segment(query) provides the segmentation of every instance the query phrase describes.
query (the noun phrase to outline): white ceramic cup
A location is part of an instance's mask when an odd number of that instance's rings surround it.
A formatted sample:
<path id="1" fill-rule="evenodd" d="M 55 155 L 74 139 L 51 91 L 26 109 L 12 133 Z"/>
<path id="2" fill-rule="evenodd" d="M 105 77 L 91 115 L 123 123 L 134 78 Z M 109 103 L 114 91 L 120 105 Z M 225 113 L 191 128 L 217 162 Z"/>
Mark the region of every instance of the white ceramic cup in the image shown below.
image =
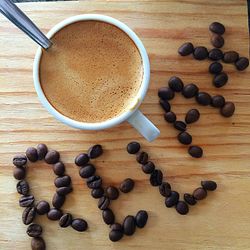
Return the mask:
<path id="1" fill-rule="evenodd" d="M 40 82 L 39 75 L 39 71 L 40 61 L 42 53 L 42 49 L 41 47 L 37 50 L 34 62 L 33 71 L 33 75 L 35 88 L 39 98 L 44 107 L 57 119 L 62 122 L 72 127 L 84 130 L 100 130 L 112 127 L 125 121 L 127 121 L 135 128 L 149 141 L 154 140 L 160 133 L 153 123 L 140 112 L 138 108 L 142 102 L 146 94 L 147 90 L 149 86 L 150 74 L 150 65 L 148 56 L 145 48 L 141 41 L 138 37 L 128 26 L 121 22 L 111 17 L 97 14 L 84 14 L 82 15 L 74 16 L 64 20 L 56 25 L 48 32 L 47 37 L 50 38 L 57 32 L 62 29 L 66 26 L 75 22 L 92 20 L 105 22 L 113 25 L 117 27 L 126 33 L 133 41 L 137 47 L 140 53 L 142 59 L 143 69 L 143 79 L 139 90 L 135 98 L 133 103 L 128 108 L 125 112 L 111 119 L 105 121 L 94 123 L 89 123 L 77 121 L 65 116 L 56 110 L 50 103 L 47 99 L 42 89 Z"/>

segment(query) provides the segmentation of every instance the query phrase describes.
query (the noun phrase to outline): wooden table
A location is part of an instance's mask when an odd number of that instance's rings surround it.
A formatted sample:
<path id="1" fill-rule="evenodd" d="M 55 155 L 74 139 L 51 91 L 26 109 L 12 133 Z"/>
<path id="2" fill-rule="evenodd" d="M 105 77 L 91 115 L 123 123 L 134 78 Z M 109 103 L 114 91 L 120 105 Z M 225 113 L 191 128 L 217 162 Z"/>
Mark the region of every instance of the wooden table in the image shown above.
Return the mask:
<path id="1" fill-rule="evenodd" d="M 95 1 L 19 4 L 20 8 L 45 32 L 62 20 L 70 16 L 87 13 L 100 13 L 113 16 L 126 23 L 137 33 L 144 43 L 150 57 L 152 70 L 151 83 L 147 96 L 141 107 L 142 111 L 160 128 L 161 134 L 157 140 L 151 143 L 146 142 L 137 132 L 126 123 L 109 130 L 97 132 L 86 132 L 73 129 L 57 122 L 40 104 L 33 86 L 32 71 L 33 60 L 37 47 L 32 41 L 0 15 L 0 144 L 0 250 L 30 249 L 30 239 L 26 234 L 26 229 L 21 220 L 22 209 L 18 205 L 19 196 L 16 192 L 16 181 L 12 176 L 12 156 L 18 152 L 24 152 L 28 146 L 35 146 L 41 142 L 46 143 L 49 147 L 60 151 L 62 159 L 66 164 L 68 174 L 72 176 L 74 192 L 68 196 L 63 209 L 70 212 L 76 217 L 83 217 L 89 222 L 89 230 L 84 233 L 78 233 L 71 229 L 61 229 L 56 222 L 49 221 L 44 215 L 36 220 L 43 225 L 47 249 L 88 249 L 109 249 L 124 250 L 141 249 L 145 250 L 164 249 L 250 249 L 250 197 L 249 193 L 250 183 L 250 77 L 249 70 L 241 73 L 235 71 L 233 65 L 225 65 L 225 70 L 230 76 L 229 84 L 219 90 L 211 85 L 211 77 L 207 72 L 209 61 L 197 62 L 190 57 L 182 58 L 176 53 L 178 48 L 184 41 L 191 41 L 196 45 L 203 45 L 211 48 L 208 27 L 211 22 L 217 20 L 225 24 L 226 29 L 224 50 L 235 49 L 242 55 L 248 56 L 249 39 L 247 24 L 247 11 L 246 0 L 202 1 L 197 0 L 173 1 L 120 1 Z M 117 221 L 121 222 L 126 214 L 135 214 L 140 208 L 149 211 L 148 225 L 143 229 L 138 229 L 134 237 L 125 237 L 118 243 L 113 243 L 108 240 L 109 228 L 103 222 L 95 200 L 91 197 L 84 181 L 79 177 L 77 167 L 73 164 L 75 155 L 86 150 L 93 143 L 101 143 L 104 148 L 104 155 L 94 162 L 105 183 L 118 186 L 125 177 L 132 177 L 136 183 L 134 191 L 128 194 L 123 194 L 111 206 L 116 214 Z M 178 94 L 173 103 L 173 109 L 178 115 L 179 119 L 183 119 L 185 112 L 192 107 L 198 107 L 201 113 L 200 121 L 190 126 L 189 130 L 193 137 L 193 142 L 204 149 L 204 158 L 194 159 L 187 154 L 187 147 L 179 144 L 176 138 L 177 132 L 164 121 L 162 111 L 158 105 L 157 88 L 166 85 L 171 75 L 178 75 L 187 83 L 196 82 L 201 90 L 214 94 L 221 94 L 236 104 L 236 114 L 231 118 L 223 118 L 212 107 L 200 107 L 192 100 L 186 100 Z M 150 186 L 148 178 L 142 171 L 132 156 L 127 154 L 125 147 L 130 140 L 138 140 L 159 168 L 163 170 L 166 178 L 171 184 L 173 188 L 181 193 L 190 192 L 200 185 L 200 181 L 206 179 L 216 180 L 218 184 L 218 191 L 209 194 L 206 200 L 191 208 L 188 216 L 181 216 L 173 209 L 165 208 L 164 201 L 157 189 Z M 50 201 L 55 189 L 53 182 L 54 176 L 50 166 L 40 162 L 35 164 L 29 164 L 28 178 L 33 193 L 37 199 L 45 199 Z"/>

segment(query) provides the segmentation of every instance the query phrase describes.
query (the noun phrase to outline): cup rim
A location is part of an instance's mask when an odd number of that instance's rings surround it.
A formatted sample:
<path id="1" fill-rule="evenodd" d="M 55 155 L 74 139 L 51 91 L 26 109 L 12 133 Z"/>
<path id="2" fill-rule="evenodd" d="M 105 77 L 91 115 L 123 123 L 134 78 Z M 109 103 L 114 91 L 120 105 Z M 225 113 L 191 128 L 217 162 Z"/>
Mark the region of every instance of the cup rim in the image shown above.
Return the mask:
<path id="1" fill-rule="evenodd" d="M 99 130 L 109 128 L 121 123 L 129 118 L 138 108 L 142 102 L 146 94 L 149 85 L 150 75 L 150 65 L 148 55 L 145 48 L 143 44 L 137 35 L 127 25 L 116 19 L 109 16 L 102 15 L 98 14 L 83 14 L 81 15 L 73 16 L 66 19 L 57 24 L 47 33 L 47 37 L 51 38 L 54 34 L 68 25 L 80 21 L 89 21 L 87 20 L 100 21 L 105 22 L 113 25 L 117 27 L 127 34 L 133 41 L 137 47 L 142 59 L 143 69 L 143 79 L 141 85 L 134 102 L 130 109 L 115 117 L 108 120 L 94 123 L 82 122 L 72 119 L 64 115 L 55 109 L 52 105 L 47 99 L 42 89 L 40 82 L 39 75 L 39 71 L 40 61 L 42 53 L 42 49 L 40 46 L 37 50 L 35 57 L 33 69 L 33 74 L 35 89 L 38 95 L 38 97 L 43 106 L 47 109 L 49 113 L 57 119 L 65 124 L 75 128 L 87 130 Z"/>

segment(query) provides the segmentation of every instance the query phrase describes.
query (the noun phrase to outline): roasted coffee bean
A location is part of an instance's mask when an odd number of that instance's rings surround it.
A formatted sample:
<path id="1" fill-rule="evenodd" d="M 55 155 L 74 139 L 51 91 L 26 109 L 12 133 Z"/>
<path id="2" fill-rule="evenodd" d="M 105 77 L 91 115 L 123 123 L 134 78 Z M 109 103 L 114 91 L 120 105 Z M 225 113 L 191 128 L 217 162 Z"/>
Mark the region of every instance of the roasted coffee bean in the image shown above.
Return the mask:
<path id="1" fill-rule="evenodd" d="M 146 164 L 148 161 L 148 154 L 145 152 L 140 152 L 137 156 L 137 158 L 136 159 L 138 163 L 142 164 Z"/>
<path id="2" fill-rule="evenodd" d="M 65 168 L 64 164 L 60 161 L 57 162 L 57 163 L 53 165 L 53 169 L 54 173 L 58 176 L 63 176 L 65 172 Z"/>
<path id="3" fill-rule="evenodd" d="M 153 162 L 149 161 L 145 164 L 143 165 L 142 166 L 142 171 L 147 174 L 151 174 L 155 169 L 155 166 Z"/>
<path id="4" fill-rule="evenodd" d="M 123 226 L 124 232 L 125 235 L 129 236 L 133 235 L 136 229 L 135 218 L 133 216 L 129 215 L 127 216 L 126 216 L 123 222 Z"/>
<path id="5" fill-rule="evenodd" d="M 187 113 L 185 117 L 185 122 L 188 124 L 193 123 L 199 120 L 200 114 L 198 110 L 196 109 L 190 109 Z"/>
<path id="6" fill-rule="evenodd" d="M 163 87 L 159 89 L 158 92 L 158 96 L 163 100 L 170 100 L 174 98 L 175 94 L 173 90 L 171 88 L 167 87 Z"/>
<path id="7" fill-rule="evenodd" d="M 183 88 L 184 85 L 182 81 L 179 77 L 175 76 L 174 76 L 170 78 L 168 82 L 169 87 L 174 91 L 177 92 L 181 92 Z"/>
<path id="8" fill-rule="evenodd" d="M 95 145 L 89 148 L 88 153 L 89 158 L 93 159 L 99 157 L 103 152 L 102 146 L 98 144 Z"/>
<path id="9" fill-rule="evenodd" d="M 111 200 L 116 200 L 119 196 L 119 191 L 116 187 L 112 186 L 110 186 L 106 188 L 106 192 L 105 192 L 107 197 Z"/>
<path id="10" fill-rule="evenodd" d="M 22 180 L 18 182 L 16 186 L 17 191 L 18 193 L 23 195 L 26 196 L 28 195 L 29 191 L 29 185 L 27 181 L 23 180 Z"/>
<path id="11" fill-rule="evenodd" d="M 54 150 L 49 150 L 45 156 L 45 162 L 49 164 L 54 164 L 58 162 L 60 158 L 60 155 L 58 151 Z"/>
<path id="12" fill-rule="evenodd" d="M 48 150 L 47 146 L 44 144 L 38 144 L 37 147 L 38 160 L 40 160 L 44 159 L 46 154 L 47 154 Z"/>
<path id="13" fill-rule="evenodd" d="M 212 100 L 210 95 L 208 93 L 204 92 L 199 92 L 196 97 L 197 104 L 198 103 L 201 105 L 206 106 L 211 104 L 211 100 Z"/>
<path id="14" fill-rule="evenodd" d="M 57 190 L 56 191 L 58 195 L 64 196 L 70 193 L 71 191 L 72 193 L 72 187 L 68 186 L 69 187 L 63 187 L 57 188 Z"/>
<path id="15" fill-rule="evenodd" d="M 205 181 L 201 181 L 201 185 L 205 190 L 212 191 L 216 190 L 217 186 L 216 182 L 215 182 L 211 180 L 207 180 Z"/>
<path id="16" fill-rule="evenodd" d="M 60 209 L 52 208 L 51 208 L 47 214 L 48 219 L 52 220 L 56 221 L 54 220 L 59 220 L 62 216 L 63 215 L 61 210 Z"/>
<path id="17" fill-rule="evenodd" d="M 62 216 L 59 221 L 60 228 L 61 227 L 65 228 L 71 225 L 72 221 L 72 215 L 68 213 L 67 213 L 63 215 Z"/>
<path id="18" fill-rule="evenodd" d="M 194 47 L 192 43 L 188 42 L 185 43 L 179 47 L 178 52 L 181 56 L 186 56 L 192 54 L 194 50 Z"/>
<path id="19" fill-rule="evenodd" d="M 102 211 L 102 217 L 104 222 L 109 225 L 114 223 L 115 219 L 115 216 L 112 210 L 108 208 Z"/>
<path id="20" fill-rule="evenodd" d="M 86 180 L 87 186 L 91 189 L 96 189 L 100 187 L 101 187 L 102 183 L 102 180 L 100 176 L 97 176 L 95 175 L 90 177 Z"/>
<path id="21" fill-rule="evenodd" d="M 56 186 L 58 188 L 62 187 L 69 186 L 71 182 L 71 180 L 70 176 L 66 175 L 58 177 L 54 180 L 55 187 Z"/>
<path id="22" fill-rule="evenodd" d="M 26 175 L 26 171 L 24 167 L 15 167 L 13 170 L 13 174 L 14 178 L 18 180 L 22 180 L 24 179 Z"/>
<path id="23" fill-rule="evenodd" d="M 164 110 L 165 112 L 169 112 L 171 108 L 171 107 L 168 101 L 166 100 L 160 100 L 159 103 Z"/>
<path id="24" fill-rule="evenodd" d="M 201 158 L 203 154 L 203 151 L 201 147 L 197 146 L 190 146 L 188 150 L 188 152 L 192 157 L 197 158 Z"/>
<path id="25" fill-rule="evenodd" d="M 218 22 L 214 22 L 210 24 L 209 29 L 211 32 L 218 34 L 223 35 L 225 31 L 225 29 L 224 25 Z"/>
<path id="26" fill-rule="evenodd" d="M 130 192 L 134 187 L 134 181 L 130 178 L 126 178 L 128 179 L 123 180 L 120 185 L 119 188 L 121 192 L 126 193 Z"/>
<path id="27" fill-rule="evenodd" d="M 16 167 L 20 167 L 24 166 L 27 162 L 27 158 L 26 156 L 22 154 L 17 154 L 19 155 L 15 155 L 13 158 L 13 163 Z"/>
<path id="28" fill-rule="evenodd" d="M 184 215 L 185 215 L 189 212 L 189 208 L 186 202 L 182 201 L 179 201 L 176 206 L 176 210 L 179 214 Z"/>
<path id="29" fill-rule="evenodd" d="M 115 223 L 110 226 L 111 230 L 119 231 L 123 232 L 123 226 L 119 223 Z"/>
<path id="30" fill-rule="evenodd" d="M 193 197 L 197 200 L 201 200 L 205 198 L 206 198 L 207 194 L 207 192 L 204 188 L 200 187 L 196 189 L 193 191 Z"/>
<path id="31" fill-rule="evenodd" d="M 48 202 L 46 201 L 39 201 L 36 205 L 36 210 L 39 215 L 43 215 L 49 212 L 50 210 L 50 206 Z"/>
<path id="32" fill-rule="evenodd" d="M 163 175 L 161 170 L 157 169 L 156 169 L 151 173 L 150 178 L 150 182 L 152 186 L 158 186 L 162 184 Z"/>
<path id="33" fill-rule="evenodd" d="M 179 142 L 185 145 L 188 145 L 192 143 L 192 136 L 188 133 L 184 131 L 184 132 L 179 133 L 178 138 Z"/>
<path id="34" fill-rule="evenodd" d="M 138 211 L 135 217 L 135 222 L 137 227 L 142 228 L 146 225 L 148 218 L 148 214 L 145 210 L 142 210 Z"/>
<path id="35" fill-rule="evenodd" d="M 123 230 L 122 226 L 118 223 L 115 223 L 111 225 L 111 230 L 109 234 L 109 239 L 114 242 L 119 241 L 123 236 Z"/>
<path id="36" fill-rule="evenodd" d="M 36 214 L 36 209 L 33 207 L 26 207 L 24 211 L 23 212 L 22 216 L 22 220 L 25 225 L 28 225 L 32 223 L 35 218 Z"/>
<path id="37" fill-rule="evenodd" d="M 219 48 L 223 47 L 224 43 L 224 39 L 221 35 L 215 34 L 213 35 L 212 35 L 211 39 L 211 43 L 214 47 Z"/>
<path id="38" fill-rule="evenodd" d="M 33 205 L 31 204 L 33 204 L 35 200 L 33 195 L 29 195 L 27 196 L 21 196 L 19 200 L 19 205 L 22 207 L 28 207 Z"/>
<path id="39" fill-rule="evenodd" d="M 29 161 L 34 162 L 36 162 L 38 160 L 38 156 L 37 149 L 33 147 L 29 147 L 28 149 L 27 147 L 26 154 L 26 155 L 29 160 Z"/>
<path id="40" fill-rule="evenodd" d="M 207 58 L 208 56 L 208 52 L 207 48 L 202 46 L 199 46 L 195 48 L 193 54 L 194 58 L 197 60 L 203 60 Z"/>
<path id="41" fill-rule="evenodd" d="M 190 193 L 186 193 L 185 192 L 184 197 L 185 202 L 189 204 L 190 205 L 195 205 L 197 202 L 193 196 L 194 195 L 188 194 Z"/>
<path id="42" fill-rule="evenodd" d="M 210 64 L 209 68 L 209 72 L 212 74 L 217 74 L 221 73 L 223 69 L 223 65 L 221 63 L 217 62 L 214 62 Z"/>
<path id="43" fill-rule="evenodd" d="M 61 208 L 65 201 L 65 196 L 60 195 L 57 193 L 55 193 L 52 200 L 52 204 L 54 207 L 58 209 Z"/>
<path id="44" fill-rule="evenodd" d="M 32 224 L 30 225 L 29 225 L 26 231 L 26 233 L 29 235 L 27 236 L 34 237 L 39 237 L 42 233 L 42 227 L 38 224 Z"/>
<path id="45" fill-rule="evenodd" d="M 78 166 L 84 166 L 89 162 L 89 158 L 88 154 L 84 153 L 79 154 L 78 156 L 76 156 L 75 160 L 75 164 Z"/>
<path id="46" fill-rule="evenodd" d="M 235 106 L 234 103 L 230 102 L 226 102 L 225 104 L 220 110 L 221 115 L 223 115 L 225 117 L 230 117 L 234 114 L 235 110 Z"/>
<path id="47" fill-rule="evenodd" d="M 171 194 L 171 185 L 167 182 L 163 182 L 159 187 L 159 191 L 161 195 L 165 197 L 169 197 Z"/>
<path id="48" fill-rule="evenodd" d="M 31 249 L 34 250 L 44 250 L 46 249 L 45 240 L 44 242 L 43 238 L 39 237 L 34 237 L 33 239 L 32 237 L 31 244 Z"/>
<path id="49" fill-rule="evenodd" d="M 191 83 L 192 84 L 189 84 L 185 85 L 182 91 L 182 95 L 186 98 L 191 98 L 195 96 L 196 96 L 199 90 L 197 86 L 196 85 Z"/>
<path id="50" fill-rule="evenodd" d="M 137 142 L 133 141 L 129 143 L 128 142 L 127 148 L 127 152 L 130 154 L 135 154 L 139 152 L 140 148 L 140 144 Z"/>
<path id="51" fill-rule="evenodd" d="M 216 48 L 214 48 L 215 49 L 211 49 L 209 52 L 209 56 L 208 54 L 209 59 L 214 60 L 212 61 L 217 61 L 223 59 L 223 55 L 224 57 L 223 53 L 220 49 Z"/>
<path id="52" fill-rule="evenodd" d="M 96 170 L 96 169 L 93 165 L 89 163 L 90 164 L 88 164 L 85 166 L 80 168 L 79 171 L 79 175 L 83 178 L 88 178 L 94 175 Z"/>
<path id="53" fill-rule="evenodd" d="M 104 189 L 100 187 L 101 188 L 93 189 L 91 190 L 91 194 L 93 198 L 98 199 L 96 198 L 101 198 L 102 197 L 104 193 Z"/>
<path id="54" fill-rule="evenodd" d="M 174 206 L 178 203 L 179 199 L 179 193 L 175 191 L 171 191 L 171 193 L 169 197 L 166 197 L 165 202 L 166 207 L 172 207 Z"/>
<path id="55" fill-rule="evenodd" d="M 73 220 L 71 224 L 72 228 L 76 230 L 77 231 L 82 232 L 87 230 L 88 226 L 87 222 L 85 220 L 76 218 L 76 219 Z"/>
<path id="56" fill-rule="evenodd" d="M 249 65 L 249 59 L 245 57 L 240 57 L 235 63 L 235 65 L 237 69 L 237 70 L 242 71 L 246 69 Z"/>
<path id="57" fill-rule="evenodd" d="M 174 128 L 180 131 L 185 131 L 186 129 L 186 124 L 182 121 L 175 121 L 174 124 Z"/>
<path id="58" fill-rule="evenodd" d="M 221 73 L 214 76 L 213 83 L 215 87 L 219 88 L 225 85 L 228 81 L 228 75 L 224 72 Z"/>
<path id="59" fill-rule="evenodd" d="M 217 108 L 222 107 L 225 105 L 225 99 L 224 97 L 220 95 L 217 95 L 212 97 L 212 101 L 211 103 L 213 107 L 219 107 Z"/>
<path id="60" fill-rule="evenodd" d="M 176 121 L 176 117 L 175 113 L 170 111 L 170 112 L 165 113 L 164 116 L 165 120 L 169 123 L 174 123 Z"/>
<path id="61" fill-rule="evenodd" d="M 224 53 L 224 57 L 223 60 L 225 63 L 233 63 L 237 61 L 239 57 L 239 54 L 235 51 L 228 51 Z"/>
<path id="62" fill-rule="evenodd" d="M 98 207 L 100 210 L 104 210 L 107 209 L 110 204 L 110 199 L 108 197 L 104 196 L 103 196 L 99 199 L 98 203 Z"/>

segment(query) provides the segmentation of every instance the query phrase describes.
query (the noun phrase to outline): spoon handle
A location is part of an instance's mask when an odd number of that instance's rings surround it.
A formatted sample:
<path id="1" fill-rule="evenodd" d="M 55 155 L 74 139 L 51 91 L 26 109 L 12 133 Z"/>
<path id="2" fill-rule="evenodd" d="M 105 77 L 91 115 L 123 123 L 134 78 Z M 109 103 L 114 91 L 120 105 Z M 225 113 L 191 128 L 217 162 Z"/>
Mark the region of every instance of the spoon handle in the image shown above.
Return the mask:
<path id="1" fill-rule="evenodd" d="M 52 43 L 38 28 L 18 7 L 13 3 L 9 0 L 0 0 L 0 12 L 4 15 L 14 24 L 20 29 L 23 31 L 31 38 L 41 46 L 45 49 L 48 49 L 52 44 Z"/>

